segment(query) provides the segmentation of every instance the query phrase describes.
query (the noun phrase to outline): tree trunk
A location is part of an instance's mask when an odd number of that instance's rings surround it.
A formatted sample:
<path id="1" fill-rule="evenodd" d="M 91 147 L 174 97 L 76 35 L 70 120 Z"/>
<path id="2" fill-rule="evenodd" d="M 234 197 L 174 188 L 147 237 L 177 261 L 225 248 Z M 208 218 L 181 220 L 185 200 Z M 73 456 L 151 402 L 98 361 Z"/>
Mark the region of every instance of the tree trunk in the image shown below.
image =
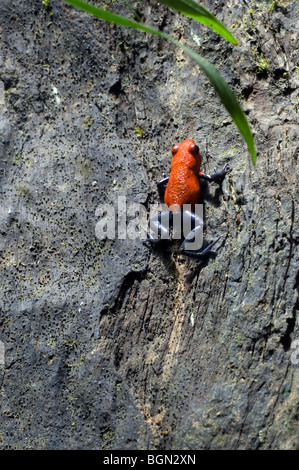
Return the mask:
<path id="1" fill-rule="evenodd" d="M 298 68 L 296 64 L 298 38 L 296 1 L 202 1 L 203 5 L 215 14 L 235 35 L 240 45 L 234 47 L 202 25 L 152 1 L 136 2 L 143 21 L 168 33 L 197 51 L 218 68 L 241 102 L 254 133 L 258 163 L 253 167 L 244 141 L 201 70 L 183 51 L 159 38 L 102 22 L 58 0 L 51 0 L 48 7 L 41 0 L 0 1 L 0 39 L 1 273 L 0 362 L 1 448 L 50 449 L 298 449 L 298 290 L 299 286 L 298 225 Z M 203 188 L 207 240 L 223 233 L 217 256 L 202 262 L 178 254 L 178 242 L 164 248 L 150 249 L 138 239 L 99 240 L 96 229 L 103 203 L 117 208 L 118 196 L 125 196 L 128 208 L 134 202 L 148 208 L 160 199 L 153 179 L 170 172 L 172 146 L 187 138 L 193 138 L 202 151 L 206 173 L 227 163 L 233 168 L 221 187 L 213 183 Z M 128 16 L 132 15 L 124 2 L 107 2 L 107 8 Z"/>

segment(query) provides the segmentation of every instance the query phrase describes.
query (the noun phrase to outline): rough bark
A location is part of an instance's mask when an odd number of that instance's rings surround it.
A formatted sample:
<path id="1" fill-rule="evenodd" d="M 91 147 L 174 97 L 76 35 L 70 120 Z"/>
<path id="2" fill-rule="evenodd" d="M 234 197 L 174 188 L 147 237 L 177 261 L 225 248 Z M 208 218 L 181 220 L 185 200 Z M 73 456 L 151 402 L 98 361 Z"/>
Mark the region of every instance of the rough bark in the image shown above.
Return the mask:
<path id="1" fill-rule="evenodd" d="M 208 29 L 151 1 L 138 4 L 144 21 L 176 36 L 215 64 L 241 101 L 253 129 L 258 153 L 257 165 L 252 167 L 246 146 L 204 75 L 184 53 L 158 38 L 101 22 L 57 0 L 52 0 L 48 9 L 38 0 L 0 2 L 0 97 L 4 98 L 0 103 L 1 208 L 1 292 L 0 343 L 6 358 L 0 365 L 1 448 L 46 449 L 298 449 L 298 365 L 293 347 L 298 330 L 299 261 L 298 256 L 298 76 L 298 21 L 296 1 L 268 1 L 201 2 L 232 30 L 241 46 L 231 46 Z M 217 257 L 203 264 L 178 255 L 175 242 L 164 250 L 150 250 L 138 240 L 98 240 L 95 234 L 97 206 L 104 203 L 116 204 L 118 194 L 148 206 L 159 199 L 153 178 L 170 169 L 172 145 L 193 137 L 202 150 L 207 172 L 228 162 L 233 169 L 220 188 L 213 184 L 205 188 L 206 238 L 225 233 Z M 129 15 L 123 2 L 106 5 Z"/>

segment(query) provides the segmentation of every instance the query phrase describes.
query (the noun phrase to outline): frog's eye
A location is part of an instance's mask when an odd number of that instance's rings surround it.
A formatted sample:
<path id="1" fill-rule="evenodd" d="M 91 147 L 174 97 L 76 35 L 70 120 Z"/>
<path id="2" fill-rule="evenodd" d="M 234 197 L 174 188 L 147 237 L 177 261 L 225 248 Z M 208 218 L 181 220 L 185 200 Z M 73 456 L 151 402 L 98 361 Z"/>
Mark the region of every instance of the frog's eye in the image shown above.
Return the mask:
<path id="1" fill-rule="evenodd" d="M 179 145 L 176 145 L 172 147 L 172 153 L 174 156 L 177 152 L 179 148 Z"/>
<path id="2" fill-rule="evenodd" d="M 199 155 L 200 154 L 199 149 L 199 147 L 193 142 L 190 146 L 189 150 L 195 155 Z"/>

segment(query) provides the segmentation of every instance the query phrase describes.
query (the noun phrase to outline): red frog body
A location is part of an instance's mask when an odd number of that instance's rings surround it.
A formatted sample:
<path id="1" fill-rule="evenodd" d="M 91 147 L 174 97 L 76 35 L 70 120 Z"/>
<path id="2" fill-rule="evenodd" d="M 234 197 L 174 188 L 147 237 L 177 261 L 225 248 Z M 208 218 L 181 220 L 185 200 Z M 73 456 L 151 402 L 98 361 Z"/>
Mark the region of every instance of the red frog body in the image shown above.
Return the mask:
<path id="1" fill-rule="evenodd" d="M 186 236 L 180 248 L 180 253 L 197 258 L 202 258 L 208 255 L 218 253 L 211 249 L 223 235 L 219 236 L 215 241 L 211 240 L 208 246 L 201 251 L 196 248 L 190 248 L 190 242 L 198 236 L 204 225 L 202 220 L 195 210 L 195 206 L 199 203 L 200 197 L 200 179 L 221 184 L 227 173 L 232 170 L 225 164 L 221 171 L 218 172 L 215 167 L 213 175 L 206 174 L 201 171 L 202 157 L 198 147 L 195 143 L 193 139 L 186 139 L 181 143 L 172 147 L 173 160 L 172 160 L 170 176 L 167 178 L 163 172 L 161 181 L 157 182 L 158 188 L 160 192 L 164 197 L 164 201 L 167 208 L 155 216 L 150 219 L 150 231 L 146 231 L 147 235 L 147 241 L 153 245 L 159 244 L 161 240 L 169 239 L 169 227 L 172 223 L 174 218 L 174 213 L 180 212 L 183 223 L 190 222 L 190 227 L 194 227 Z"/>
<path id="2" fill-rule="evenodd" d="M 173 158 L 171 166 L 171 171 L 168 183 L 166 189 L 164 199 L 165 204 L 169 207 L 173 205 L 177 205 L 182 209 L 184 204 L 190 204 L 193 211 L 200 198 L 200 189 L 199 178 L 202 161 L 202 157 L 198 147 L 192 139 L 186 139 L 181 144 L 173 146 L 172 151 Z"/>

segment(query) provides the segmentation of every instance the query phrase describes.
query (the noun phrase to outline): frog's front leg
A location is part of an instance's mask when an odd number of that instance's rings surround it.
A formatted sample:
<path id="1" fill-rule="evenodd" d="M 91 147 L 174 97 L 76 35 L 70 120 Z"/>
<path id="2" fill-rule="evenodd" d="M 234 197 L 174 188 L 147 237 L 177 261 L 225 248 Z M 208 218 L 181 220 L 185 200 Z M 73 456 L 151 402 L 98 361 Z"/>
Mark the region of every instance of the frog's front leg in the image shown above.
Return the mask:
<path id="1" fill-rule="evenodd" d="M 217 171 L 217 168 L 214 168 L 214 173 L 211 175 L 206 174 L 202 172 L 199 173 L 199 177 L 210 182 L 215 182 L 221 184 L 227 174 L 233 170 L 227 166 L 229 165 L 227 164 L 225 164 L 222 169 L 221 171 Z"/>
<path id="2" fill-rule="evenodd" d="M 164 199 L 164 196 L 169 179 L 169 175 L 167 178 L 165 174 L 166 173 L 162 173 L 162 179 L 159 181 L 158 182 L 155 178 L 154 181 L 156 182 L 161 199 L 165 200 Z"/>

